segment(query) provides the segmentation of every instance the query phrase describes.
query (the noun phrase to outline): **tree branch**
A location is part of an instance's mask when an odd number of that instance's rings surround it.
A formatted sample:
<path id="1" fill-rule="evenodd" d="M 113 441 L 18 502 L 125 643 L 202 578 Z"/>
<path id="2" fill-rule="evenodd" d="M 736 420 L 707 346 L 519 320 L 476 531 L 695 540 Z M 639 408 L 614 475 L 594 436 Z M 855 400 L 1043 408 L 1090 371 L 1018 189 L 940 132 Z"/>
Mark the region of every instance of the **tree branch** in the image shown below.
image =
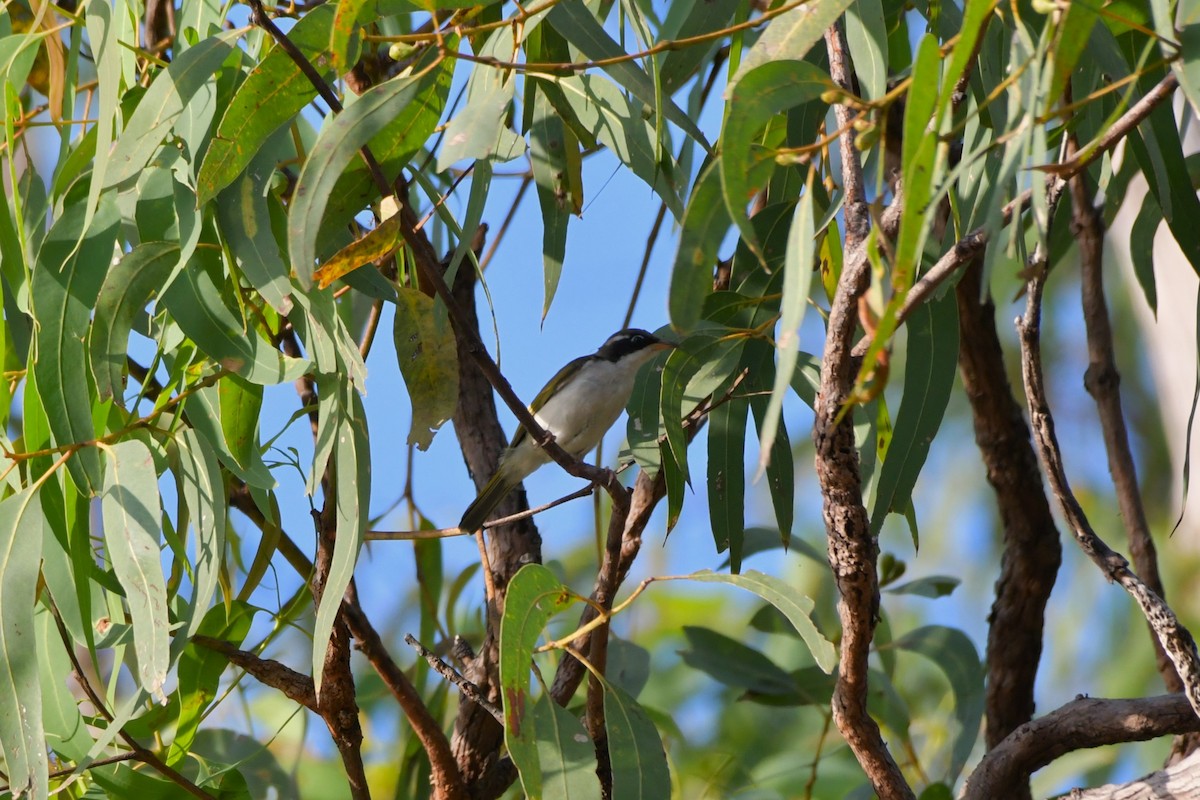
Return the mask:
<path id="1" fill-rule="evenodd" d="M 1005 787 L 1027 782 L 1030 774 L 1066 754 L 1078 750 L 1119 743 L 1148 740 L 1162 736 L 1200 730 L 1200 720 L 1192 710 L 1184 696 L 1176 694 L 1147 698 L 1114 700 L 1080 697 L 1044 716 L 1019 727 L 1001 743 L 986 754 L 966 781 L 961 796 L 964 800 L 989 800 L 1007 796 Z"/>
<path id="2" fill-rule="evenodd" d="M 1002 526 L 1004 548 L 989 621 L 987 659 L 985 742 L 992 749 L 1018 727 L 1033 718 L 1034 688 L 1043 645 L 1044 612 L 1061 563 L 1062 548 L 1024 416 L 1010 385 L 995 321 L 995 307 L 989 295 L 982 293 L 982 258 L 977 258 L 967 269 L 956 288 L 960 330 L 959 369 L 972 412 L 976 442 L 995 496 Z M 1028 781 L 1004 787 L 1004 797 L 1029 797 Z"/>
<path id="3" fill-rule="evenodd" d="M 856 328 L 858 299 L 868 287 L 869 269 L 866 257 L 853 257 L 846 260 L 830 309 L 813 434 L 816 454 L 816 470 L 821 486 L 829 559 L 839 593 L 838 612 L 842 627 L 839 668 L 832 701 L 833 718 L 877 793 L 884 800 L 915 797 L 867 710 L 869 652 L 879 609 L 877 566 L 878 546 L 871 533 L 862 498 L 862 485 L 853 430 L 852 410 L 847 404 L 852 381 L 852 338 Z M 847 118 L 850 110 L 839 106 L 834 111 L 845 130 L 839 137 L 845 198 L 846 252 L 858 253 L 867 234 L 870 221 L 863 193 L 862 169 Z M 852 72 L 841 28 L 835 24 L 825 34 L 833 81 L 849 91 Z"/>
<path id="4" fill-rule="evenodd" d="M 1109 580 L 1119 583 L 1135 600 L 1174 664 L 1193 709 L 1200 714 L 1200 659 L 1193 636 L 1180 622 L 1170 607 L 1131 570 L 1125 558 L 1111 549 L 1095 532 L 1069 486 L 1045 391 L 1041 361 L 1040 344 L 1041 305 L 1047 273 L 1043 254 L 1031 266 L 1032 275 L 1028 281 L 1026 311 L 1017 324 L 1022 353 L 1022 371 L 1034 438 L 1048 481 L 1079 546 Z"/>

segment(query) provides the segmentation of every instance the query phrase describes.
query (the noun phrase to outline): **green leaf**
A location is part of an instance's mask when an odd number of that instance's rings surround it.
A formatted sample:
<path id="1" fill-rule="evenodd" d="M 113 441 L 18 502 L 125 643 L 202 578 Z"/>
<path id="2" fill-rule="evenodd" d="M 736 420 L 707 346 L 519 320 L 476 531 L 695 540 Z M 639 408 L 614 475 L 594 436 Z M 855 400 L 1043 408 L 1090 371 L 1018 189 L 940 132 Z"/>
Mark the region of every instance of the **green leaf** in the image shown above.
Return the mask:
<path id="1" fill-rule="evenodd" d="M 905 106 L 902 161 L 904 214 L 897 244 L 896 262 L 893 268 L 893 283 L 906 289 L 910 286 L 920 250 L 934 217 L 930 207 L 938 138 L 928 133 L 932 122 L 936 131 L 937 123 L 934 116 L 937 105 L 941 62 L 939 45 L 935 36 L 927 35 L 921 41 Z"/>
<path id="2" fill-rule="evenodd" d="M 864 99 L 878 100 L 886 93 L 888 74 L 888 46 L 887 25 L 882 0 L 855 0 L 847 8 L 845 18 L 846 39 L 853 65 L 861 87 Z"/>
<path id="3" fill-rule="evenodd" d="M 739 641 L 708 628 L 684 626 L 683 632 L 690 648 L 680 651 L 680 656 L 686 664 L 705 673 L 722 684 L 756 694 L 785 696 L 795 693 L 794 680 L 789 674 L 763 653 Z"/>
<path id="4" fill-rule="evenodd" d="M 655 145 L 655 128 L 643 117 L 640 106 L 632 102 L 611 82 L 600 76 L 584 75 L 554 79 L 552 86 L 557 86 L 584 130 L 616 155 L 618 159 L 657 193 L 677 219 L 683 214 L 683 208 L 676 176 L 677 168 L 668 155 Z"/>
<path id="5" fill-rule="evenodd" d="M 571 605 L 575 598 L 547 568 L 538 564 L 527 564 L 520 569 L 509 584 L 500 630 L 500 680 L 505 720 L 505 744 L 519 772 L 525 793 L 532 798 L 542 797 L 543 777 L 537 742 L 537 727 L 529 690 L 530 672 L 534 646 L 550 618 Z"/>
<path id="6" fill-rule="evenodd" d="M 248 29 L 242 28 L 220 33 L 180 52 L 164 71 L 153 80 L 121 134 L 109 158 L 109 170 L 103 186 L 114 186 L 138 175 L 158 150 L 159 145 L 192 99 L 209 82 L 215 80 L 214 75 Z"/>
<path id="7" fill-rule="evenodd" d="M 951 576 L 933 575 L 911 581 L 901 585 L 887 587 L 884 591 L 893 594 L 904 594 L 915 595 L 934 599 L 945 596 L 949 596 L 960 584 L 962 580 Z"/>
<path id="8" fill-rule="evenodd" d="M 525 141 L 508 127 L 507 120 L 516 85 L 516 76 L 513 71 L 485 67 L 472 70 L 467 83 L 467 98 L 465 106 L 446 126 L 444 143 L 437 155 L 437 169 L 440 173 L 459 161 L 490 159 L 508 161 L 521 155 L 524 151 Z M 492 33 L 480 51 L 480 57 L 491 58 L 504 62 L 513 62 L 516 44 L 511 29 L 501 28 Z"/>
<path id="9" fill-rule="evenodd" d="M 823 69 L 803 61 L 780 61 L 764 64 L 746 73 L 730 90 L 726 116 L 721 138 L 722 154 L 719 160 L 723 193 L 729 213 L 737 225 L 747 246 L 758 255 L 759 249 L 756 234 L 747 214 L 747 204 L 761 186 L 752 183 L 751 174 L 757 160 L 774 162 L 774 152 L 770 150 L 756 152 L 755 147 L 759 134 L 765 125 L 782 112 L 814 100 L 834 85 Z"/>
<path id="10" fill-rule="evenodd" d="M 184 761 L 189 753 L 206 712 L 218 696 L 221 676 L 230 663 L 225 656 L 211 649 L 189 642 L 179 658 L 178 679 L 179 714 L 174 737 L 168 752 L 167 763 L 174 765 Z M 194 633 L 225 641 L 237 647 L 245 639 L 254 615 L 254 608 L 242 602 L 235 602 L 227 608 L 224 604 L 218 604 L 197 620 Z"/>
<path id="11" fill-rule="evenodd" d="M 1163 220 L 1162 210 L 1152 196 L 1148 194 L 1144 200 L 1130 231 L 1130 254 L 1135 276 L 1152 313 L 1157 316 L 1157 303 L 1156 280 L 1154 270 L 1154 240 Z"/>
<path id="12" fill-rule="evenodd" d="M 671 796 L 671 783 L 669 769 L 661 739 L 653 723 L 639 704 L 624 691 L 606 681 L 604 685 L 604 714 L 612 776 L 612 798 L 634 798 L 640 800 L 658 800 Z"/>
<path id="13" fill-rule="evenodd" d="M 571 213 L 579 214 L 581 210 L 582 175 L 578 140 L 556 112 L 537 82 L 527 81 L 528 91 L 535 93 L 533 115 L 530 131 L 530 162 L 537 191 L 543 226 L 542 245 L 544 281 L 543 321 L 546 316 L 556 292 L 564 262 L 568 227 Z"/>
<path id="14" fill-rule="evenodd" d="M 584 726 L 572 713 L 556 704 L 546 693 L 535 702 L 533 716 L 538 734 L 537 743 L 538 758 L 542 772 L 543 797 L 560 798 L 564 800 L 598 800 L 602 796 L 596 761 L 595 750 Z"/>
<path id="15" fill-rule="evenodd" d="M 628 412 L 626 436 L 630 452 L 642 470 L 651 476 L 656 476 L 660 468 L 660 451 L 658 441 L 661 425 L 661 365 L 665 362 L 667 354 L 659 354 L 650 365 L 638 372 L 627 408 Z"/>
<path id="16" fill-rule="evenodd" d="M 208 356 L 230 371 L 253 383 L 266 385 L 295 380 L 310 367 L 307 360 L 284 356 L 254 329 L 249 329 L 224 296 L 228 283 L 223 271 L 220 250 L 203 246 L 196 251 L 185 268 L 162 295 L 161 300 L 181 329 Z"/>
<path id="17" fill-rule="evenodd" d="M 216 385 L 195 390 L 186 399 L 184 407 L 190 426 L 199 433 L 208 445 L 217 455 L 221 462 L 230 472 L 249 486 L 267 490 L 274 488 L 276 481 L 262 459 L 257 447 L 245 450 L 240 455 L 235 455 L 231 445 L 225 439 L 225 426 L 222 420 L 220 391 Z M 246 459 L 244 467 L 238 457 Z"/>
<path id="18" fill-rule="evenodd" d="M 1200 37 L 1200 3 L 1195 0 L 1179 0 L 1173 19 L 1169 11 L 1165 14 L 1155 13 L 1155 28 L 1166 28 L 1167 37 L 1176 38 L 1179 43 L 1179 58 L 1172 59 L 1171 65 L 1179 80 L 1180 86 L 1195 111 L 1200 108 Z M 1157 13 L 1158 8 L 1157 4 L 1152 4 Z"/>
<path id="19" fill-rule="evenodd" d="M 1075 67 L 1086 48 L 1092 30 L 1099 18 L 1098 9 L 1089 3 L 1072 3 L 1064 11 L 1057 27 L 1054 43 L 1047 53 L 1052 62 L 1050 86 L 1045 98 L 1048 103 L 1054 103 L 1062 96 Z M 973 46 L 973 42 L 956 45 L 956 55 L 959 48 Z M 970 19 L 972 9 L 968 7 L 967 11 Z"/>
<path id="20" fill-rule="evenodd" d="M 627 56 L 626 52 L 608 33 L 584 3 L 570 2 L 553 5 L 545 19 L 588 59 L 598 60 Z M 661 96 L 656 90 L 653 80 L 632 60 L 621 60 L 601 66 L 618 84 L 652 109 L 657 109 L 707 151 L 712 150 L 696 123 L 672 101 Z M 658 109 L 658 99 L 663 101 L 664 109 Z"/>
<path id="21" fill-rule="evenodd" d="M 894 423 L 891 441 L 881 467 L 871 514 L 871 532 L 877 536 L 888 512 L 904 513 L 910 504 L 912 494 L 953 392 L 957 369 L 959 332 L 956 299 L 948 293 L 944 298 L 924 303 L 915 308 L 908 321 L 908 347 L 901 404 Z"/>
<path id="22" fill-rule="evenodd" d="M 160 555 L 161 508 L 156 473 L 151 452 L 140 440 L 130 439 L 106 449 L 108 467 L 101 504 L 106 554 L 124 591 L 132 621 L 140 687 L 163 703 L 167 702 L 164 687 L 170 663 L 170 626 L 167 610 L 167 596 Z"/>
<path id="23" fill-rule="evenodd" d="M 29 488 L 0 502 L 0 751 L 4 752 L 6 779 L 14 795 L 46 799 L 48 788 L 48 759 L 38 664 L 40 659 L 39 649 L 35 644 L 34 606 L 37 598 L 40 560 L 45 522 L 37 489 Z"/>
<path id="24" fill-rule="evenodd" d="M 220 420 L 224 439 L 230 451 L 239 464 L 246 468 L 259 459 L 259 419 L 263 401 L 263 391 L 261 386 L 251 384 L 234 375 L 220 379 L 217 386 L 220 409 Z"/>
<path id="25" fill-rule="evenodd" d="M 815 43 L 820 42 L 825 32 L 846 10 L 855 0 L 823 0 L 823 2 L 803 4 L 772 19 L 752 47 L 743 57 L 734 75 L 730 80 L 730 92 L 748 72 L 766 63 L 787 60 L 802 60 Z"/>
<path id="26" fill-rule="evenodd" d="M 712 289 L 718 249 L 732 221 L 723 197 L 720 176 L 719 162 L 711 162 L 698 177 L 683 217 L 678 250 L 672 270 L 669 301 L 669 310 L 672 327 L 681 332 L 690 332 L 700 320 L 705 298 L 712 293 Z"/>
<path id="27" fill-rule="evenodd" d="M 87 202 L 88 215 L 95 213 L 105 181 L 113 138 L 115 120 L 119 106 L 121 69 L 121 48 L 112 5 L 107 3 L 88 3 L 86 7 L 86 22 L 93 59 L 96 69 L 97 87 L 96 94 L 95 155 Z"/>
<path id="28" fill-rule="evenodd" d="M 683 410 L 683 402 L 687 387 L 691 379 L 708 361 L 708 354 L 716 344 L 714 338 L 697 336 L 690 339 L 686 348 L 679 347 L 669 352 L 662 374 L 661 417 L 667 443 L 684 480 L 689 482 L 687 460 L 687 438 L 682 424 L 683 416 L 692 409 Z"/>
<path id="29" fill-rule="evenodd" d="M 667 5 L 667 14 L 659 32 L 659 41 L 675 41 L 707 35 L 727 27 L 740 4 L 737 0 L 678 0 Z M 696 45 L 670 50 L 664 54 L 658 72 L 663 95 L 670 96 L 697 71 L 709 56 L 716 43 L 708 46 Z"/>
<path id="30" fill-rule="evenodd" d="M 964 4 L 964 14 L 956 32 L 957 38 L 942 83 L 943 90 L 938 101 L 937 115 L 940 120 L 951 102 L 953 89 L 972 61 L 976 57 L 979 38 L 996 5 L 996 0 L 984 0 L 980 2 Z M 957 8 L 952 9 L 957 16 Z M 949 19 L 946 24 L 954 24 Z M 908 132 L 906 127 L 905 133 L 906 139 Z M 918 53 L 918 61 L 922 57 Z"/>
<path id="31" fill-rule="evenodd" d="M 1200 230 L 1193 222 L 1200 217 L 1200 203 L 1192 187 L 1172 109 L 1160 104 L 1128 139 L 1149 186 L 1177 243 L 1194 270 L 1200 274 Z"/>
<path id="32" fill-rule="evenodd" d="M 819 632 L 809 617 L 814 605 L 812 600 L 798 591 L 792 586 L 778 578 L 753 570 L 737 575 L 729 575 L 703 570 L 683 577 L 683 579 L 732 585 L 752 592 L 773 605 L 788 618 L 808 647 L 819 667 L 828 673 L 835 666 L 836 654 L 833 645 Z"/>
<path id="33" fill-rule="evenodd" d="M 412 72 L 419 85 L 410 102 L 398 104 L 389 103 L 390 117 L 385 113 L 384 127 L 367 142 L 390 186 L 402 170 L 422 148 L 437 126 L 446 104 L 453 77 L 455 59 L 440 59 L 438 48 L 428 48 L 427 54 L 413 65 Z M 365 207 L 379 196 L 379 190 L 362 160 L 351 152 L 348 158 L 350 165 L 337 179 L 328 197 L 323 216 L 314 216 L 320 223 L 320 236 L 317 241 L 324 247 L 332 235 L 340 235 L 347 223 Z M 456 50 L 459 38 L 452 35 L 445 37 L 445 49 Z"/>
<path id="34" fill-rule="evenodd" d="M 953 745 L 950 763 L 945 776 L 946 782 L 952 784 L 956 781 L 972 750 L 979 733 L 984 707 L 984 670 L 974 645 L 962 630 L 942 626 L 932 625 L 914 630 L 893 642 L 896 647 L 924 656 L 937 666 L 948 679 L 955 699 L 953 706 L 960 728 Z"/>
<path id="35" fill-rule="evenodd" d="M 795 481 L 792 448 L 784 421 L 781 416 L 766 467 L 765 474 L 781 541 L 785 547 L 790 546 L 794 515 Z M 750 401 L 755 420 L 756 428 L 761 436 L 766 419 L 769 400 L 761 394 L 756 394 Z"/>
<path id="36" fill-rule="evenodd" d="M 782 311 L 776 342 L 779 355 L 770 400 L 760 427 L 760 452 L 757 478 L 765 474 L 781 421 L 782 405 L 798 360 L 800 328 L 807 309 L 815 255 L 813 201 L 813 186 L 815 170 L 810 170 L 806 187 L 797 204 L 788 236 L 787 253 L 785 260 Z"/>
<path id="37" fill-rule="evenodd" d="M 251 162 L 251 166 L 222 193 L 216 205 L 217 217 L 221 234 L 240 271 L 277 313 L 287 315 L 293 311 L 292 287 L 288 269 L 279 244 L 285 237 L 275 232 L 283 227 L 283 209 L 277 198 L 268 194 L 275 167 L 275 153 L 268 143 Z"/>
<path id="38" fill-rule="evenodd" d="M 412 403 L 413 417 L 408 442 L 422 450 L 428 449 L 434 435 L 441 425 L 453 415 L 458 403 L 459 377 L 457 351 L 454 333 L 446 319 L 434 312 L 434 299 L 415 289 L 400 286 L 395 316 L 394 335 L 397 358 Z"/>
<path id="39" fill-rule="evenodd" d="M 407 110 L 409 116 L 422 110 L 419 105 L 409 108 L 424 87 L 422 79 L 416 76 L 395 78 L 373 87 L 342 113 L 327 121 L 302 168 L 294 193 L 289 213 L 288 244 L 292 268 L 302 287 L 306 290 L 311 287 L 316 257 L 316 241 L 326 207 L 342 173 L 361 147 Z"/>
<path id="40" fill-rule="evenodd" d="M 86 212 L 82 204 L 71 204 L 51 228 L 38 254 L 31 287 L 32 314 L 35 321 L 35 354 L 32 365 L 56 445 L 89 442 L 96 436 L 92 417 L 91 382 L 85 342 L 91 325 L 91 312 L 112 258 L 120 219 L 112 192 L 104 194 L 89 227 L 84 231 L 82 225 Z M 102 479 L 100 456 L 94 448 L 87 447 L 79 451 L 66 462 L 72 478 L 86 492 L 94 494 L 99 491 Z"/>
<path id="41" fill-rule="evenodd" d="M 193 429 L 184 429 L 175 440 L 177 445 L 177 462 L 175 469 L 179 490 L 188 508 L 190 522 L 195 532 L 194 584 L 189 623 L 185 634 L 189 636 L 196 631 L 215 593 L 225 554 L 226 512 L 226 490 L 215 453 Z"/>
<path id="42" fill-rule="evenodd" d="M 318 385 L 322 396 L 340 391 L 349 397 L 341 397 L 333 458 L 336 477 L 336 535 L 333 555 L 317 609 L 313 632 L 313 662 L 314 689 L 320 694 L 325 661 L 334 622 L 340 609 L 344 594 L 352 578 L 368 521 L 371 483 L 370 443 L 365 410 L 358 392 L 336 377 Z"/>
<path id="43" fill-rule="evenodd" d="M 160 291 L 179 261 L 180 251 L 178 244 L 168 242 L 145 242 L 128 251 L 109 271 L 96 299 L 95 313 L 88 338 L 92 369 L 100 400 L 115 398 L 124 406 L 121 396 L 124 386 L 129 338 L 135 319 L 143 312 L 149 300 Z"/>
<path id="44" fill-rule="evenodd" d="M 745 528 L 745 476 L 744 453 L 748 402 L 742 399 L 732 399 L 713 409 L 709 416 L 708 445 L 708 503 L 712 532 L 718 553 L 729 549 L 731 571 L 737 573 L 741 571 L 742 550 Z"/>

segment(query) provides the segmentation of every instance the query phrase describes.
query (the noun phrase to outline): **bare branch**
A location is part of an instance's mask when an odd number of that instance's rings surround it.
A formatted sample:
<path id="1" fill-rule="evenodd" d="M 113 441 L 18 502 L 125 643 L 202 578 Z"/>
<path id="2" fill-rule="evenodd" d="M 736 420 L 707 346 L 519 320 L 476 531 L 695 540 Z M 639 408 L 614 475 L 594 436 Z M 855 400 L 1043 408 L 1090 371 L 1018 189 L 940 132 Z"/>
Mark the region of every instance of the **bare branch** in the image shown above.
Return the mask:
<path id="1" fill-rule="evenodd" d="M 995 305 L 982 292 L 982 259 L 975 259 L 956 288 L 960 330 L 959 369 L 972 412 L 976 439 L 996 501 L 1002 524 L 1004 549 L 991 612 L 987 648 L 986 744 L 991 749 L 1033 716 L 1035 681 L 1043 645 L 1044 612 L 1061 563 L 1062 548 L 1022 410 L 1013 395 L 995 322 Z M 1028 781 L 1005 787 L 1005 796 L 1028 796 Z"/>
<path id="2" fill-rule="evenodd" d="M 1040 329 L 1042 300 L 1047 273 L 1043 255 L 1041 261 L 1031 265 L 1032 275 L 1027 283 L 1026 313 L 1017 323 L 1022 353 L 1022 371 L 1034 438 L 1050 486 L 1081 549 L 1101 570 L 1105 577 L 1120 584 L 1135 600 L 1174 664 L 1193 708 L 1200 714 L 1200 659 L 1193 636 L 1180 622 L 1170 607 L 1131 570 L 1125 558 L 1111 549 L 1095 532 L 1069 486 L 1044 386 L 1040 348 Z"/>
<path id="3" fill-rule="evenodd" d="M 867 710 L 867 662 L 879 608 L 877 568 L 878 545 L 871 534 L 862 496 L 862 485 L 853 430 L 852 410 L 847 406 L 854 363 L 850 349 L 856 326 L 858 300 L 868 285 L 869 269 L 865 258 L 847 258 L 830 310 L 813 435 L 816 453 L 816 470 L 821 486 L 829 558 L 839 593 L 838 612 L 842 627 L 839 668 L 832 703 L 834 720 L 878 794 L 884 800 L 915 797 Z M 867 234 L 870 222 L 864 197 L 861 165 L 847 118 L 851 111 L 840 106 L 834 110 L 844 131 L 839 137 L 845 195 L 846 251 L 856 253 Z M 851 88 L 852 72 L 842 30 L 836 24 L 825 33 L 832 78 L 845 89 Z"/>
<path id="4" fill-rule="evenodd" d="M 502 726 L 504 721 L 502 709 L 488 700 L 478 686 L 470 682 L 451 666 L 443 661 L 434 653 L 426 648 L 414 637 L 410 634 L 405 634 L 405 642 L 415 649 L 420 656 L 425 659 L 434 670 L 445 679 L 459 688 L 462 693 L 492 715 Z"/>
<path id="5" fill-rule="evenodd" d="M 966 800 L 988 800 L 1006 796 L 1004 787 L 1027 781 L 1030 774 L 1066 754 L 1078 750 L 1125 742 L 1143 741 L 1167 735 L 1200 730 L 1200 720 L 1191 709 L 1186 698 L 1178 694 L 1136 699 L 1104 699 L 1080 697 L 1044 716 L 1019 727 L 999 745 L 986 754 L 966 781 L 962 796 Z"/>

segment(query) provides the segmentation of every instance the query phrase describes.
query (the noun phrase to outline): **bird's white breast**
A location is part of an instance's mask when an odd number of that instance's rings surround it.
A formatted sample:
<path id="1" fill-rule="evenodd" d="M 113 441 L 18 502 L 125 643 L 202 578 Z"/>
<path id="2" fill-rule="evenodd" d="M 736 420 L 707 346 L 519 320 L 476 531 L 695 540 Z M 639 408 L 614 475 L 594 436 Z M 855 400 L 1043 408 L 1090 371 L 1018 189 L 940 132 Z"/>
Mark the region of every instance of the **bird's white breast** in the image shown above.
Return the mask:
<path id="1" fill-rule="evenodd" d="M 655 354 L 649 352 L 630 355 L 615 363 L 599 359 L 590 361 L 534 415 L 537 421 L 555 436 L 557 444 L 576 457 L 582 457 L 597 445 L 628 403 L 638 369 Z M 517 449 L 506 456 L 515 472 L 526 475 L 548 460 L 543 450 L 527 437 Z"/>

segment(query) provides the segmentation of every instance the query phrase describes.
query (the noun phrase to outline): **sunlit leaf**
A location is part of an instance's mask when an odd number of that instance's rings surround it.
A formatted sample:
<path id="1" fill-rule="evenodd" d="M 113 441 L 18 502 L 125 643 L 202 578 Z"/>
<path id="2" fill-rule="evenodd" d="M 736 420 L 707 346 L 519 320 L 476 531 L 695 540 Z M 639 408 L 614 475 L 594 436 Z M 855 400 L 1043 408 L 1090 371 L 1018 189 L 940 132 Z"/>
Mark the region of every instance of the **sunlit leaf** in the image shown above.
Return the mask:
<path id="1" fill-rule="evenodd" d="M 608 33 L 585 3 L 568 2 L 555 4 L 548 13 L 547 20 L 572 44 L 579 48 L 583 55 L 592 60 L 610 59 L 626 55 L 626 51 Z M 710 147 L 700 128 L 674 102 L 664 98 L 656 91 L 653 80 L 633 60 L 621 59 L 601 66 L 611 78 L 652 109 L 657 109 L 656 103 L 661 99 L 665 109 L 658 110 L 708 151 Z"/>
<path id="2" fill-rule="evenodd" d="M 684 577 L 689 580 L 728 584 L 748 590 L 775 606 L 788 618 L 808 647 L 818 665 L 826 672 L 832 670 L 836 662 L 836 654 L 833 646 L 816 628 L 809 616 L 814 606 L 813 601 L 783 580 L 751 569 L 739 575 L 730 575 L 703 570 Z"/>
<path id="3" fill-rule="evenodd" d="M 799 330 L 807 309 L 815 255 L 813 201 L 814 170 L 810 172 L 806 187 L 797 204 L 788 238 L 787 253 L 785 260 L 782 311 L 776 342 L 778 361 L 770 400 L 760 427 L 760 449 L 758 477 L 765 473 L 780 423 L 783 402 L 798 360 L 799 348 Z"/>
<path id="4" fill-rule="evenodd" d="M 129 336 L 136 317 L 145 307 L 149 299 L 160 290 L 179 260 L 179 248 L 177 244 L 165 242 L 146 242 L 129 251 L 109 271 L 99 292 L 88 342 L 93 373 L 100 399 L 119 398 L 123 389 Z"/>
<path id="5" fill-rule="evenodd" d="M 306 360 L 282 355 L 256 330 L 247 326 L 224 296 L 229 286 L 223 274 L 219 251 L 208 248 L 199 248 L 185 268 L 162 296 L 161 301 L 186 335 L 194 341 L 206 355 L 218 362 L 222 367 L 254 383 L 266 385 L 294 380 L 309 368 Z"/>
<path id="6" fill-rule="evenodd" d="M 113 186 L 138 175 L 155 153 L 158 145 L 179 118 L 192 98 L 209 82 L 247 29 L 243 28 L 223 32 L 179 53 L 166 69 L 153 80 L 121 134 L 109 159 L 109 169 L 104 185 Z"/>
<path id="7" fill-rule="evenodd" d="M 325 289 L 335 281 L 341 279 L 351 272 L 385 257 L 396 249 L 401 243 L 399 215 L 393 215 L 368 232 L 363 237 L 352 242 L 325 261 L 314 273 L 313 277 L 319 289 Z"/>
<path id="8" fill-rule="evenodd" d="M 86 340 L 91 322 L 91 312 L 113 255 L 119 220 L 118 211 L 111 192 L 104 194 L 89 227 L 82 230 L 85 208 L 77 204 L 71 205 L 51 228 L 39 252 L 32 282 L 32 312 L 37 325 L 35 329 L 36 354 L 32 365 L 56 444 L 67 445 L 88 442 L 96 436 L 92 417 L 91 380 Z M 82 448 L 66 463 L 76 484 L 91 493 L 98 493 L 102 483 L 100 459 L 96 449 Z"/>
<path id="9" fill-rule="evenodd" d="M 396 78 L 373 87 L 342 113 L 327 122 L 301 170 L 289 212 L 288 247 L 292 268 L 302 287 L 311 286 L 316 257 L 315 247 L 322 218 L 338 180 L 359 149 L 403 113 L 416 114 L 420 105 L 411 105 L 423 88 L 422 78 L 415 76 Z"/>
<path id="10" fill-rule="evenodd" d="M 781 14 L 770 21 L 755 43 L 743 57 L 734 76 L 730 80 L 730 92 L 738 81 L 752 70 L 768 62 L 803 59 L 813 45 L 822 40 L 825 31 L 841 16 L 854 0 L 825 0 L 821 2 L 803 4 Z"/>
<path id="11" fill-rule="evenodd" d="M 575 598 L 553 575 L 548 569 L 538 564 L 527 564 L 521 568 L 509 583 L 500 630 L 500 677 L 505 723 L 505 744 L 519 772 L 525 793 L 532 798 L 542 797 L 543 771 L 540 760 L 534 703 L 529 691 L 530 672 L 534 647 L 549 619 L 572 604 Z"/>
<path id="12" fill-rule="evenodd" d="M 722 195 L 719 164 L 712 161 L 698 177 L 684 215 L 677 253 L 672 271 L 669 301 L 670 318 L 673 327 L 678 331 L 687 332 L 693 329 L 700 318 L 705 298 L 711 293 L 718 249 L 727 232 L 732 221 Z"/>
<path id="13" fill-rule="evenodd" d="M 255 157 L 273 132 L 293 118 L 316 96 L 316 90 L 289 54 L 281 47 L 273 46 L 247 75 L 226 108 L 201 165 L 196 188 L 198 202 L 202 205 L 231 183 Z M 306 12 L 288 32 L 288 38 L 304 56 L 315 63 L 319 72 L 327 78 L 333 74 L 333 67 L 323 56 L 334 14 L 334 6 L 320 5 Z"/>
<path id="14" fill-rule="evenodd" d="M 524 152 L 525 141 L 508 127 L 507 118 L 516 85 L 516 76 L 512 71 L 486 68 L 472 71 L 468 80 L 466 104 L 447 125 L 444 142 L 437 155 L 437 170 L 442 171 L 463 160 L 491 159 L 507 161 L 517 157 Z M 502 28 L 493 32 L 480 52 L 480 56 L 506 62 L 513 62 L 515 42 L 510 30 Z"/>
<path id="15" fill-rule="evenodd" d="M 957 370 L 959 333 L 957 306 L 954 296 L 948 295 L 942 299 L 925 303 L 917 307 L 908 319 L 908 351 L 901 404 L 894 422 L 891 441 L 880 470 L 870 524 L 873 535 L 878 535 L 888 512 L 904 513 L 911 502 L 911 496 L 928 455 L 930 446 L 937 434 L 953 391 Z"/>
<path id="16" fill-rule="evenodd" d="M 337 389 L 322 381 L 318 388 L 324 394 L 332 395 L 339 391 L 348 397 L 340 397 L 336 442 L 333 459 L 336 477 L 336 533 L 332 557 L 313 625 L 313 642 L 312 665 L 315 689 L 319 698 L 322 687 L 326 656 L 334 623 L 341 606 L 344 594 L 352 578 L 368 520 L 371 486 L 370 442 L 365 411 L 357 391 L 344 385 Z"/>
<path id="17" fill-rule="evenodd" d="M 184 429 L 177 438 L 177 465 L 175 469 L 180 492 L 186 503 L 191 524 L 195 533 L 194 586 L 191 607 L 192 616 L 185 632 L 189 636 L 197 630 L 215 593 L 225 553 L 226 515 L 226 490 L 215 453 L 194 430 Z"/>
<path id="18" fill-rule="evenodd" d="M 42 714 L 42 697 L 38 667 L 40 655 L 35 644 L 34 609 L 38 591 L 39 566 L 44 524 L 40 500 L 36 488 L 26 490 L 0 502 L 0 748 L 5 756 L 5 778 L 16 797 L 47 798 L 48 757 Z"/>
<path id="19" fill-rule="evenodd" d="M 764 126 L 779 113 L 814 100 L 834 84 L 823 70 L 805 61 L 778 61 L 764 64 L 748 72 L 731 88 L 722 136 L 723 147 L 720 168 L 723 192 L 729 213 L 742 232 L 743 239 L 752 250 L 758 251 L 757 237 L 747 214 L 747 203 L 760 187 L 750 181 L 754 159 L 774 161 L 774 153 L 769 150 L 760 155 L 753 154 L 758 134 Z"/>
<path id="20" fill-rule="evenodd" d="M 134 643 L 137 654 L 139 685 L 163 703 L 167 702 L 164 687 L 170 662 L 170 625 L 167 612 L 167 596 L 160 555 L 161 508 L 156 474 L 151 453 L 141 441 L 130 439 L 106 450 L 108 465 L 101 503 L 106 554 L 124 591 L 133 625 Z"/>

